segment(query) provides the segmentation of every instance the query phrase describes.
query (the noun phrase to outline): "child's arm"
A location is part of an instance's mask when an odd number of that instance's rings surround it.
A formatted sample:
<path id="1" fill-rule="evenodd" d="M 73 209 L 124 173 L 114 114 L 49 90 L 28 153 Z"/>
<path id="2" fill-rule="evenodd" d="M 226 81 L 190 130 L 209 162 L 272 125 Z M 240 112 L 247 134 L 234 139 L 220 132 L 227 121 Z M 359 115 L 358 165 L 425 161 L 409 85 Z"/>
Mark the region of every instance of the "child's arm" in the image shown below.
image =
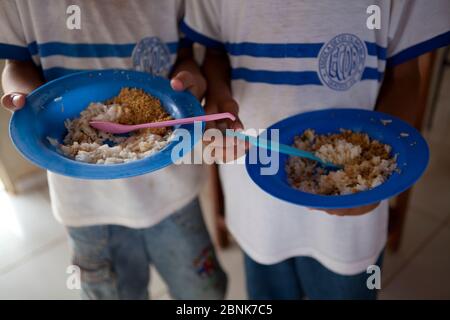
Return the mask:
<path id="1" fill-rule="evenodd" d="M 181 48 L 178 52 L 178 57 L 175 65 L 173 71 L 173 77 L 171 81 L 171 85 L 173 89 L 179 91 L 188 90 L 201 101 L 204 96 L 207 87 L 206 82 L 198 65 L 194 59 L 193 54 L 192 48 Z"/>
<path id="2" fill-rule="evenodd" d="M 226 53 L 215 49 L 208 48 L 205 55 L 205 59 L 203 65 L 203 71 L 206 77 L 208 84 L 208 89 L 206 95 L 206 101 L 205 110 L 208 114 L 220 112 L 229 112 L 235 116 L 237 120 L 233 121 L 228 119 L 214 122 L 207 123 L 207 128 L 217 128 L 223 132 L 227 129 L 240 130 L 244 128 L 242 123 L 238 116 L 239 110 L 238 103 L 233 99 L 231 90 L 230 67 L 229 59 Z M 249 144 L 239 139 L 225 137 L 218 145 L 215 140 L 215 156 L 223 162 L 232 161 L 242 156 L 248 148 Z"/>
<path id="3" fill-rule="evenodd" d="M 212 206 L 212 211 L 215 230 L 215 236 L 218 246 L 223 249 L 229 246 L 229 241 L 228 232 L 225 221 L 225 212 L 224 195 L 219 173 L 218 167 L 216 164 L 208 165 L 209 169 L 210 189 L 210 194 Z"/>
<path id="4" fill-rule="evenodd" d="M 208 84 L 208 88 L 206 96 L 206 109 L 207 113 L 222 112 L 229 112 L 235 115 L 236 119 L 234 122 L 228 119 L 217 124 L 220 129 L 243 129 L 243 125 L 238 116 L 239 108 L 237 102 L 233 99 L 231 90 L 230 67 L 229 59 L 226 53 L 218 50 L 208 48 L 206 51 L 205 58 L 203 65 L 203 71 L 206 77 Z"/>
<path id="5" fill-rule="evenodd" d="M 376 110 L 382 112 L 388 113 L 398 117 L 412 125 L 417 127 L 420 114 L 422 112 L 419 101 L 420 78 L 418 58 L 388 69 L 386 71 L 382 87 L 378 98 Z"/>
<path id="6" fill-rule="evenodd" d="M 44 81 L 39 70 L 32 61 L 23 61 L 7 60 L 2 75 L 2 86 L 5 93 L 1 99 L 1 104 L 6 108 L 12 111 L 22 108 L 25 104 L 25 99 L 26 95 L 44 83 Z"/>
<path id="7" fill-rule="evenodd" d="M 422 111 L 420 107 L 419 99 L 420 77 L 418 59 L 414 59 L 392 68 L 387 68 L 376 106 L 377 111 L 384 112 L 399 117 L 413 126 L 417 126 L 419 116 Z M 347 209 L 331 210 L 326 211 L 331 214 L 343 216 L 352 215 L 359 215 L 367 213 L 374 209 L 379 204 L 374 204 L 367 206 Z"/>

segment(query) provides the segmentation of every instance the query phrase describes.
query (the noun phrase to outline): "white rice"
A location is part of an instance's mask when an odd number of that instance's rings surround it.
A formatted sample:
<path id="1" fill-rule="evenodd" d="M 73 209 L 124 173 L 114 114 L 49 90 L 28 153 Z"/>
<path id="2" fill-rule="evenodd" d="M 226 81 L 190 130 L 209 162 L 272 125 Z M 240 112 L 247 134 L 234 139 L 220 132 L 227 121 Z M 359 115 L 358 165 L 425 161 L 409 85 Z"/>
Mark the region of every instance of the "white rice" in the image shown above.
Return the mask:
<path id="1" fill-rule="evenodd" d="M 396 157 L 389 156 L 386 160 L 375 154 L 363 154 L 363 149 L 361 145 L 354 144 L 344 139 L 339 138 L 335 139 L 328 139 L 329 136 L 323 135 L 316 135 L 313 130 L 306 130 L 302 135 L 295 138 L 294 147 L 304 150 L 314 152 L 320 159 L 344 166 L 341 170 L 327 172 L 313 161 L 297 157 L 290 157 L 287 162 L 285 167 L 288 177 L 288 181 L 293 187 L 302 191 L 316 194 L 331 195 L 343 195 L 368 190 L 376 187 L 385 182 L 396 168 Z M 363 141 L 366 146 L 375 146 L 374 149 L 384 153 L 390 154 L 391 150 L 390 146 L 382 144 L 375 140 L 370 139 L 367 135 L 363 135 Z"/>
<path id="2" fill-rule="evenodd" d="M 48 137 L 49 142 L 56 147 L 66 156 L 77 161 L 98 164 L 110 164 L 125 163 L 145 158 L 157 152 L 166 146 L 172 137 L 172 131 L 168 130 L 164 136 L 153 134 L 147 130 L 143 130 L 131 133 L 129 137 L 117 136 L 94 129 L 88 124 L 92 120 L 101 120 L 114 122 L 118 120 L 121 114 L 121 108 L 117 105 L 107 105 L 100 103 L 91 103 L 88 108 L 82 111 L 79 118 L 65 121 L 65 126 L 68 131 L 63 144 L 59 144 L 55 139 Z"/>

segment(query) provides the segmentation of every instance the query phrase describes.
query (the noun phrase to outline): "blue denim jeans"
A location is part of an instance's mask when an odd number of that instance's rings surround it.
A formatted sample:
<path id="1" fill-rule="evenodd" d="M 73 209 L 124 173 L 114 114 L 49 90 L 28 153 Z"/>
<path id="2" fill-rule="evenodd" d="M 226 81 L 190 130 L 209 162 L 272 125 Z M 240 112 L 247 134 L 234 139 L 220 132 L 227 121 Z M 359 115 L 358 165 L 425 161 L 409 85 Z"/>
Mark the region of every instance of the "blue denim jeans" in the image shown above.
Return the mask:
<path id="1" fill-rule="evenodd" d="M 176 299 L 223 299 L 226 287 L 226 277 L 218 262 L 208 233 L 204 222 L 198 200 L 197 198 L 189 204 L 176 212 L 155 226 L 142 229 L 134 229 L 116 225 L 100 225 L 76 228 L 68 227 L 69 238 L 73 251 L 73 263 L 81 268 L 82 299 L 148 299 L 149 265 L 154 265 L 168 286 L 171 296 Z"/>
<path id="2" fill-rule="evenodd" d="M 315 259 L 308 257 L 297 257 L 289 259 L 273 265 L 263 265 L 256 262 L 246 255 L 245 258 L 245 264 L 247 288 L 248 294 L 250 299 L 278 300 L 290 300 L 306 298 L 316 300 L 321 300 L 325 299 L 330 300 L 346 299 L 359 300 L 375 300 L 377 297 L 377 289 L 370 290 L 366 287 L 367 280 L 370 274 L 363 272 L 359 274 L 349 276 L 337 274 L 328 269 Z M 383 255 L 382 253 L 375 264 L 381 268 Z"/>

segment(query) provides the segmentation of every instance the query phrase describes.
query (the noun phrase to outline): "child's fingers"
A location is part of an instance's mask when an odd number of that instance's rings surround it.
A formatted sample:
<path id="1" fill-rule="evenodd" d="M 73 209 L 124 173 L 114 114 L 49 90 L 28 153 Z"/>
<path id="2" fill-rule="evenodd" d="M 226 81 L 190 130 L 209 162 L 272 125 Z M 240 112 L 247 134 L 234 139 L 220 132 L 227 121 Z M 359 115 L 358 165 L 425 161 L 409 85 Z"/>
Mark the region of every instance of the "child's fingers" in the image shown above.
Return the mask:
<path id="1" fill-rule="evenodd" d="M 220 112 L 228 112 L 234 115 L 235 116 L 235 120 L 234 121 L 229 119 L 224 120 L 223 123 L 224 128 L 229 129 L 237 130 L 241 130 L 245 129 L 238 115 L 239 111 L 239 107 L 237 103 L 233 100 L 230 100 L 220 106 Z"/>
<path id="2" fill-rule="evenodd" d="M 219 112 L 228 112 L 232 114 L 237 118 L 238 118 L 239 107 L 236 101 L 232 100 L 227 100 L 219 105 Z"/>
<path id="3" fill-rule="evenodd" d="M 205 107 L 205 111 L 207 114 L 220 113 L 228 112 L 235 116 L 235 120 L 234 121 L 230 119 L 224 119 L 215 121 L 215 128 L 216 128 L 224 132 L 227 129 L 242 130 L 244 127 L 238 116 L 239 108 L 237 102 L 231 99 L 226 101 L 216 102 L 217 101 L 212 102 L 207 98 Z"/>
<path id="4" fill-rule="evenodd" d="M 217 128 L 216 121 L 207 121 L 205 124 L 205 131 L 210 129 L 214 129 Z"/>
<path id="5" fill-rule="evenodd" d="M 235 121 L 232 123 L 231 128 L 234 130 L 243 130 L 244 128 L 243 124 L 242 123 L 238 117 L 236 117 Z"/>
<path id="6" fill-rule="evenodd" d="M 221 112 L 228 112 L 235 116 L 235 120 L 227 119 L 222 120 L 218 122 L 219 129 L 223 130 L 228 129 L 238 130 L 242 130 L 244 127 L 238 116 L 239 111 L 239 107 L 236 101 L 232 100 L 229 100 L 219 105 L 218 111 Z"/>
<path id="7" fill-rule="evenodd" d="M 1 104 L 6 108 L 12 111 L 15 111 L 21 108 L 25 105 L 26 100 L 26 96 L 24 94 L 18 93 L 10 93 L 12 94 L 7 94 L 2 97 L 1 100 Z"/>
<path id="8" fill-rule="evenodd" d="M 23 94 L 18 94 L 14 95 L 12 100 L 15 107 L 20 109 L 21 108 L 25 106 L 26 98 L 27 97 Z"/>
<path id="9" fill-rule="evenodd" d="M 215 158 L 224 163 L 234 160 L 243 156 L 249 147 L 249 143 L 235 137 L 226 136 L 226 130 L 243 130 L 244 127 L 238 116 L 239 108 L 237 102 L 231 99 L 225 101 L 213 102 L 207 99 L 207 103 L 205 109 L 207 109 L 208 113 L 228 112 L 234 115 L 236 119 L 234 121 L 230 119 L 224 119 L 216 121 L 210 126 L 221 131 L 223 135 L 221 139 L 214 141 Z M 209 144 L 210 142 L 204 143 Z"/>
<path id="10" fill-rule="evenodd" d="M 173 90 L 174 89 L 176 91 L 184 91 L 185 87 L 185 86 L 182 80 L 176 77 L 172 79 L 171 79 L 170 83 Z"/>
<path id="11" fill-rule="evenodd" d="M 248 143 L 236 138 L 236 140 L 230 137 L 228 137 L 224 140 L 226 140 L 225 144 L 222 148 L 222 149 L 220 153 L 222 157 L 221 158 L 222 163 L 226 163 L 232 161 L 233 161 L 245 155 L 246 151 L 247 151 L 249 146 Z"/>
<path id="12" fill-rule="evenodd" d="M 195 96 L 199 99 L 201 99 L 203 95 L 204 91 L 201 87 L 201 84 L 198 83 L 198 79 L 195 78 L 190 72 L 186 71 L 181 71 L 173 78 L 172 78 L 171 82 L 170 82 L 173 89 L 177 91 L 182 91 L 187 90 L 189 91 Z"/>

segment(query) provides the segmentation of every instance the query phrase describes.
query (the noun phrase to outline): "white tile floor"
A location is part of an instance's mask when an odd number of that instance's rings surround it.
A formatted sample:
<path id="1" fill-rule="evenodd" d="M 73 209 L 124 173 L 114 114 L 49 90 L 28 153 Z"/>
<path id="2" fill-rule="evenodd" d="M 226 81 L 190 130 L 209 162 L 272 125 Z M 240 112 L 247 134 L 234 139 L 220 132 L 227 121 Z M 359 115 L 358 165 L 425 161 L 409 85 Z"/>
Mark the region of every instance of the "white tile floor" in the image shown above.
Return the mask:
<path id="1" fill-rule="evenodd" d="M 450 92 L 444 89 L 441 93 L 433 130 L 426 135 L 431 147 L 431 159 L 429 168 L 424 176 L 416 186 L 412 195 L 411 208 L 406 221 L 402 247 L 396 254 L 386 252 L 380 299 L 450 299 L 450 165 L 450 139 Z M 52 218 L 46 187 L 20 196 L 9 196 L 0 190 L 0 299 L 79 299 L 78 290 L 68 290 L 66 286 L 67 274 L 66 269 L 70 262 L 70 255 L 63 227 Z M 244 278 L 242 266 L 242 255 L 238 247 L 235 246 L 219 253 L 219 257 L 229 276 L 230 283 L 227 298 L 245 299 Z M 151 296 L 155 299 L 170 299 L 166 287 L 156 272 L 152 269 Z M 443 88 L 450 88 L 450 70 L 446 70 Z"/>

